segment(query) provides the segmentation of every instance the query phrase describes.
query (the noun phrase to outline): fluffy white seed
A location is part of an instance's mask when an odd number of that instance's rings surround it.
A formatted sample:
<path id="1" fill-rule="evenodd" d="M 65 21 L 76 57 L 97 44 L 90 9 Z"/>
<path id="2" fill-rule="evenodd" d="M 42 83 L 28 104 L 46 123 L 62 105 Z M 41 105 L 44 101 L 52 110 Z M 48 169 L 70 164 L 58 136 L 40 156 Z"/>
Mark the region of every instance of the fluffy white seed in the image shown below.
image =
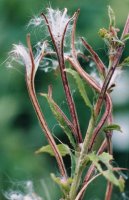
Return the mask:
<path id="1" fill-rule="evenodd" d="M 56 43 L 60 43 L 64 32 L 66 26 L 70 18 L 69 17 L 67 14 L 67 9 L 65 8 L 63 12 L 59 10 L 55 10 L 51 8 L 48 8 L 47 11 L 48 11 L 46 15 L 47 17 L 47 19 L 49 23 L 53 36 L 56 42 Z"/>
<path id="2" fill-rule="evenodd" d="M 36 27 L 41 25 L 41 24 L 43 21 L 42 17 L 40 17 L 34 16 L 29 22 L 27 26 L 28 27 L 32 26 L 36 26 Z"/>
<path id="3" fill-rule="evenodd" d="M 12 51 L 10 52 L 10 56 L 12 60 L 14 60 L 19 63 L 19 62 L 23 64 L 24 65 L 25 65 L 28 77 L 30 75 L 31 69 L 31 61 L 28 49 L 22 44 L 17 44 L 19 45 L 14 44 L 13 47 Z"/>

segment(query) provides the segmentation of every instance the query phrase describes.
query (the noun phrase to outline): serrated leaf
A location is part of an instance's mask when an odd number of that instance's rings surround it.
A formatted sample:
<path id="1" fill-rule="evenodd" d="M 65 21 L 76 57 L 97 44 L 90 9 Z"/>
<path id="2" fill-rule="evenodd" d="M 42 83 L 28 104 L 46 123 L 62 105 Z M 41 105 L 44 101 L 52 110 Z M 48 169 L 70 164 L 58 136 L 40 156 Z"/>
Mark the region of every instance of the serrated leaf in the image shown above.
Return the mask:
<path id="1" fill-rule="evenodd" d="M 82 80 L 77 72 L 69 68 L 70 69 L 65 69 L 65 71 L 73 76 L 75 80 L 78 87 L 78 89 L 86 105 L 87 105 L 91 110 L 93 106 L 92 105 L 89 99 L 85 89 L 84 84 Z"/>
<path id="2" fill-rule="evenodd" d="M 110 21 L 110 26 L 116 27 L 115 26 L 115 15 L 113 10 L 109 5 L 108 8 L 108 13 Z"/>
<path id="3" fill-rule="evenodd" d="M 50 108 L 59 124 L 66 134 L 69 139 L 69 140 L 71 144 L 74 148 L 75 150 L 76 146 L 75 141 L 74 142 L 73 134 L 71 129 L 66 122 L 63 117 L 61 113 L 62 112 L 57 111 L 57 105 L 53 99 L 51 98 L 46 94 L 41 93 L 42 96 L 46 97 L 47 100 L 50 106 Z"/>
<path id="4" fill-rule="evenodd" d="M 103 176 L 109 181 L 116 186 L 119 187 L 120 191 L 123 191 L 124 189 L 124 179 L 122 177 L 118 178 L 116 176 L 114 173 L 112 165 L 111 166 L 110 162 L 112 159 L 112 155 L 111 155 L 108 153 L 103 152 L 101 155 L 96 155 L 95 152 L 92 153 L 88 155 L 89 158 L 96 167 L 100 173 L 102 173 Z M 101 165 L 100 162 L 101 161 L 107 168 L 107 170 L 103 170 Z"/>
<path id="5" fill-rule="evenodd" d="M 112 125 L 109 125 L 103 128 L 103 131 L 106 132 L 115 130 L 118 131 L 122 132 L 121 127 L 119 125 L 115 124 L 110 124 Z"/>
<path id="6" fill-rule="evenodd" d="M 104 173 L 103 174 L 107 180 L 108 180 L 116 186 L 119 187 L 120 191 L 123 192 L 124 191 L 125 183 L 124 179 L 121 177 L 119 179 L 117 178 L 116 177 L 113 172 L 114 171 L 107 170 L 102 172 Z"/>
<path id="7" fill-rule="evenodd" d="M 108 168 L 109 169 L 111 168 L 109 167 L 113 168 L 112 167 L 110 164 L 110 162 L 113 158 L 113 156 L 108 153 L 104 152 L 98 156 L 99 160 L 105 164 Z"/>
<path id="8" fill-rule="evenodd" d="M 57 147 L 62 157 L 67 156 L 65 155 L 70 155 L 70 150 L 68 146 L 64 144 L 58 144 Z M 39 149 L 34 153 L 38 154 L 43 153 L 47 153 L 51 155 L 51 156 L 55 156 L 54 152 L 53 151 L 53 150 L 50 145 L 45 145 L 47 146 L 44 146 Z"/>

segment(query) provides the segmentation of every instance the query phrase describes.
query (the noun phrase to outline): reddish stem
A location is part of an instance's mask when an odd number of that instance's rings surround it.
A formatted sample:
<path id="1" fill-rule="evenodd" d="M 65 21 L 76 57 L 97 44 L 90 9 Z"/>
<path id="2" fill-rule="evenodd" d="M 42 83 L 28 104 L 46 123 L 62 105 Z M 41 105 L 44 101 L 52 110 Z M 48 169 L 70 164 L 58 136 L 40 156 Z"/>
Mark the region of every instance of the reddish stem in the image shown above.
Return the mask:
<path id="1" fill-rule="evenodd" d="M 100 173 L 98 174 L 95 176 L 94 176 L 91 178 L 90 179 L 88 182 L 86 182 L 79 192 L 75 199 L 76 200 L 81 200 L 81 197 L 84 192 L 87 188 L 90 183 L 94 180 L 101 175 L 103 174 Z M 111 170 L 115 171 L 119 171 L 122 170 L 129 171 L 129 169 L 125 168 L 114 168 Z M 111 188 L 110 187 L 110 189 L 111 189 Z"/>
<path id="2" fill-rule="evenodd" d="M 109 71 L 106 77 L 103 85 L 101 91 L 100 95 L 96 104 L 96 117 L 99 114 L 101 106 L 102 106 L 103 100 L 105 96 L 105 94 L 109 85 L 111 79 L 113 75 L 116 68 L 117 67 L 121 57 L 124 49 L 124 45 L 122 46 L 117 48 L 116 50 L 116 54 L 111 58 L 113 60 L 111 61 L 112 63 L 110 67 Z M 123 33 L 122 31 L 121 39 L 127 34 L 129 33 L 129 15 L 128 15 L 124 28 Z"/>
<path id="3" fill-rule="evenodd" d="M 94 172 L 96 167 L 95 166 L 93 163 L 88 170 L 85 177 L 83 182 L 82 187 L 90 180 Z M 99 149 L 97 153 L 97 155 L 100 155 L 107 147 L 107 140 L 105 139 Z M 83 193 L 82 194 L 82 195 L 79 200 L 82 200 L 85 192 L 85 189 Z"/>
<path id="4" fill-rule="evenodd" d="M 98 100 L 95 107 L 95 116 L 98 116 L 100 112 L 100 110 L 102 106 L 102 104 L 106 94 L 110 81 L 114 73 L 116 68 L 119 63 L 121 57 L 124 49 L 124 46 L 122 46 L 117 48 L 117 52 L 112 58 L 112 65 L 111 65 L 108 73 L 105 79 L 102 87 L 101 90 Z M 102 119 L 93 134 L 93 136 L 91 140 L 91 143 L 89 149 L 90 151 L 94 143 L 96 136 L 97 138 L 98 133 L 101 128 L 103 123 L 103 119 Z M 121 38 L 129 32 L 129 15 L 125 24 L 125 25 Z M 109 146 L 111 143 L 110 138 L 108 137 Z M 100 124 L 100 128 L 99 126 Z M 110 103 L 111 105 L 111 102 Z"/>
<path id="5" fill-rule="evenodd" d="M 74 134 L 76 130 L 75 129 L 75 128 L 71 122 L 70 120 L 69 122 L 69 119 L 67 117 L 57 104 L 53 99 L 52 96 L 52 89 L 51 85 L 49 85 L 48 90 L 48 96 L 51 100 L 53 102 L 54 106 L 55 107 L 57 112 L 60 113 L 60 114 L 68 126 L 72 131 Z"/>
<path id="6" fill-rule="evenodd" d="M 67 174 L 62 157 L 58 149 L 53 137 L 48 127 L 43 114 L 42 112 L 36 96 L 35 88 L 34 84 L 35 72 L 35 67 L 33 55 L 32 49 L 30 41 L 30 35 L 28 35 L 27 38 L 27 42 L 30 54 L 31 61 L 32 63 L 31 73 L 29 77 L 28 76 L 26 72 L 26 82 L 28 90 L 29 95 L 31 100 L 36 113 L 42 129 L 43 130 L 46 137 L 49 143 L 52 148 L 59 167 L 60 172 L 63 177 L 67 178 Z"/>
<path id="7" fill-rule="evenodd" d="M 74 16 L 70 19 L 68 21 L 64 30 L 64 32 L 61 39 L 60 44 L 60 48 L 58 47 L 57 46 L 51 30 L 49 23 L 49 21 L 48 21 L 46 16 L 42 13 L 41 15 L 43 16 L 45 20 L 48 27 L 49 32 L 51 36 L 53 42 L 57 55 L 59 63 L 60 69 L 62 80 L 63 85 L 66 96 L 67 101 L 69 106 L 70 113 L 72 118 L 72 122 L 74 126 L 76 131 L 75 133 L 75 137 L 78 143 L 82 143 L 82 137 L 78 121 L 78 119 L 75 106 L 70 90 L 67 78 L 66 73 L 64 69 L 66 68 L 65 65 L 64 56 L 64 52 L 63 47 L 65 35 L 67 28 L 67 27 L 69 23 L 73 18 Z"/>
<path id="8" fill-rule="evenodd" d="M 106 191 L 105 200 L 111 200 L 112 191 L 113 189 L 113 184 L 110 182 L 108 182 Z"/>
<path id="9" fill-rule="evenodd" d="M 87 49 L 92 56 L 93 59 L 98 69 L 98 70 L 103 76 L 104 78 L 106 75 L 106 67 L 98 55 L 88 43 L 89 42 L 85 41 L 82 37 L 81 40 L 86 49 Z"/>
<path id="10" fill-rule="evenodd" d="M 88 149 L 90 152 L 94 144 L 96 138 L 99 132 L 103 126 L 106 121 L 112 110 L 112 105 L 111 100 L 109 95 L 107 95 L 106 100 L 106 109 L 103 116 L 102 117 L 96 128 L 94 129 L 92 137 L 89 145 Z"/>
<path id="11" fill-rule="evenodd" d="M 111 100 L 109 95 L 110 94 L 106 93 L 105 104 L 106 105 L 106 109 L 102 118 L 97 126 L 94 131 L 93 134 L 91 141 L 91 142 L 88 149 L 91 150 L 91 149 L 98 134 L 100 130 L 104 124 L 111 112 L 112 108 Z M 86 83 L 87 81 L 91 87 L 92 87 L 99 93 L 101 92 L 101 88 L 100 87 L 91 76 L 84 71 L 81 67 L 78 61 L 69 57 L 67 58 L 71 64 L 75 69 L 81 76 L 85 81 L 86 79 Z"/>

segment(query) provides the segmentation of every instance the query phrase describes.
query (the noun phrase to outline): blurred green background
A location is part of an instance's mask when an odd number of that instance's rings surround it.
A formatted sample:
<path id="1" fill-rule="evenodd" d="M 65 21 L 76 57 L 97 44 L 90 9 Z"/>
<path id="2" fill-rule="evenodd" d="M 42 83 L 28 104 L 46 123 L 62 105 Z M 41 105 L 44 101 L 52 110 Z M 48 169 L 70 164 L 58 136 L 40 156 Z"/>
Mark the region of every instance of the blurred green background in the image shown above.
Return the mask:
<path id="1" fill-rule="evenodd" d="M 39 0 L 21 0 L 0 0 L 0 200 L 5 200 L 4 193 L 10 189 L 21 191 L 25 189 L 25 184 L 28 179 L 33 181 L 35 190 L 46 200 L 55 200 L 59 199 L 59 192 L 57 188 L 50 178 L 50 173 L 52 172 L 59 176 L 58 171 L 55 161 L 52 157 L 45 155 L 35 155 L 34 153 L 38 148 L 47 143 L 47 142 L 43 135 L 38 122 L 27 93 L 25 82 L 24 71 L 22 67 L 7 68 L 6 61 L 8 57 L 8 53 L 11 49 L 13 43 L 26 42 L 27 26 L 28 21 L 36 14 L 38 14 L 50 5 L 55 8 L 63 9 L 66 6 L 69 10 L 69 14 L 71 14 L 80 7 L 81 11 L 78 21 L 77 28 L 77 35 L 84 36 L 94 48 L 101 56 L 106 63 L 106 49 L 104 44 L 98 34 L 99 28 L 106 27 L 108 26 L 107 6 L 110 4 L 116 14 L 117 24 L 121 31 L 129 11 L 129 0 L 89 0 L 53 0 L 49 1 Z M 113 95 L 115 121 L 121 122 L 124 132 L 122 136 L 125 138 L 122 143 L 122 139 L 119 140 L 119 134 L 114 139 L 114 149 L 115 157 L 119 166 L 124 167 L 129 167 L 129 99 L 129 93 L 128 88 L 129 80 L 127 68 L 123 73 L 122 78 L 118 83 L 117 93 Z M 53 73 L 55 72 L 45 73 L 42 71 L 38 71 L 36 78 L 36 82 L 37 92 L 46 92 L 48 84 L 52 84 L 55 99 L 64 111 L 68 113 L 66 102 L 64 100 L 64 95 L 61 84 L 59 84 L 60 78 Z M 76 86 L 72 80 L 71 81 L 73 94 L 76 101 L 77 109 L 82 131 L 85 132 L 89 117 L 89 110 L 83 111 L 85 108 L 76 90 Z M 105 181 L 101 178 L 94 182 L 89 188 L 85 197 L 88 200 L 103 200 L 104 198 Z M 46 101 L 39 97 L 44 112 L 50 128 L 55 135 L 64 141 L 65 141 L 64 135 L 51 114 Z M 114 191 L 112 200 L 125 199 L 124 195 L 129 198 L 128 187 L 128 180 L 127 182 L 126 193 L 121 196 L 116 188 Z M 38 38 L 45 37 L 41 30 L 29 30 L 33 37 L 33 41 L 37 41 Z M 129 42 L 127 45 L 127 50 L 124 54 L 124 57 L 128 56 L 129 52 Z M 69 161 L 67 158 L 66 160 L 69 165 Z"/>

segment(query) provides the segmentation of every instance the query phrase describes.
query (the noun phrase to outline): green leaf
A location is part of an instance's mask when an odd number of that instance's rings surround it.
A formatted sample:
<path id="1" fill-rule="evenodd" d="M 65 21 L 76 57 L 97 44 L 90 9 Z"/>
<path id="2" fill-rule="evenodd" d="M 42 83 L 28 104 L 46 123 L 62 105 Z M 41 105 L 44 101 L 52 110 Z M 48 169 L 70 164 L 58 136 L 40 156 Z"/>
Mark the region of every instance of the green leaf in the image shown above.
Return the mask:
<path id="1" fill-rule="evenodd" d="M 112 171 L 108 170 L 107 171 L 103 171 L 103 173 L 104 177 L 116 186 L 119 187 L 120 191 L 123 192 L 124 191 L 125 183 L 124 179 L 121 177 L 119 179 L 117 178 L 116 177 L 113 173 Z"/>
<path id="2" fill-rule="evenodd" d="M 75 173 L 76 162 L 76 158 L 74 154 L 71 152 L 70 151 L 71 164 L 71 177 L 73 177 Z"/>
<path id="3" fill-rule="evenodd" d="M 46 94 L 42 94 L 44 93 L 40 94 L 45 97 L 46 97 L 47 100 L 50 106 L 50 108 L 59 124 L 66 134 L 71 144 L 74 148 L 75 150 L 76 146 L 73 135 L 73 133 L 71 129 L 66 122 L 62 115 L 63 112 L 60 110 L 59 112 L 59 109 L 57 111 L 57 107 L 59 108 L 57 104 L 56 104 L 54 100 Z"/>
<path id="4" fill-rule="evenodd" d="M 115 130 L 118 131 L 122 132 L 121 127 L 119 125 L 115 124 L 110 124 L 112 125 L 109 125 L 103 128 L 103 131 L 106 132 Z"/>
<path id="5" fill-rule="evenodd" d="M 124 42 L 120 40 L 113 37 L 112 40 L 112 41 L 117 43 L 118 45 L 123 46 L 124 44 Z"/>
<path id="6" fill-rule="evenodd" d="M 57 147 L 62 157 L 67 156 L 65 155 L 70 155 L 70 150 L 68 146 L 64 144 L 58 144 Z M 39 149 L 34 153 L 38 154 L 43 153 L 47 153 L 51 155 L 51 156 L 55 156 L 53 150 L 50 145 L 45 145 L 47 146 L 44 146 Z"/>
<path id="7" fill-rule="evenodd" d="M 125 181 L 121 176 L 119 179 L 119 187 L 121 192 L 123 192 L 125 187 Z"/>
<path id="8" fill-rule="evenodd" d="M 92 110 L 92 106 L 93 107 L 89 99 L 85 89 L 84 84 L 78 73 L 76 71 L 69 68 L 70 69 L 65 69 L 65 71 L 73 76 L 75 80 L 78 87 L 78 89 L 86 105 Z"/>
<path id="9" fill-rule="evenodd" d="M 124 35 L 122 39 L 123 42 L 127 41 L 129 38 L 129 33 L 125 35 Z"/>
<path id="10" fill-rule="evenodd" d="M 109 181 L 116 186 L 119 187 L 120 191 L 122 192 L 124 189 L 124 183 L 125 183 L 123 178 L 122 177 L 118 178 L 117 177 L 114 173 L 112 165 L 111 166 L 110 162 L 113 158 L 112 155 L 111 155 L 108 153 L 103 152 L 102 154 L 98 155 L 95 154 L 95 152 L 92 153 L 88 155 L 89 158 L 96 167 L 100 173 L 102 173 L 103 176 Z M 101 166 L 100 162 L 101 162 L 106 166 L 107 170 L 103 170 L 102 166 Z"/>
<path id="11" fill-rule="evenodd" d="M 126 57 L 120 65 L 120 66 L 124 67 L 125 66 L 129 66 L 129 56 L 127 57 Z"/>
<path id="12" fill-rule="evenodd" d="M 99 160 L 105 164 L 108 168 L 109 170 L 111 166 L 111 168 L 113 167 L 110 165 L 110 161 L 113 159 L 112 155 L 111 155 L 108 153 L 103 152 L 103 153 L 98 156 Z"/>
<path id="13" fill-rule="evenodd" d="M 108 7 L 108 13 L 110 22 L 110 26 L 115 27 L 115 15 L 113 10 L 109 5 Z"/>

